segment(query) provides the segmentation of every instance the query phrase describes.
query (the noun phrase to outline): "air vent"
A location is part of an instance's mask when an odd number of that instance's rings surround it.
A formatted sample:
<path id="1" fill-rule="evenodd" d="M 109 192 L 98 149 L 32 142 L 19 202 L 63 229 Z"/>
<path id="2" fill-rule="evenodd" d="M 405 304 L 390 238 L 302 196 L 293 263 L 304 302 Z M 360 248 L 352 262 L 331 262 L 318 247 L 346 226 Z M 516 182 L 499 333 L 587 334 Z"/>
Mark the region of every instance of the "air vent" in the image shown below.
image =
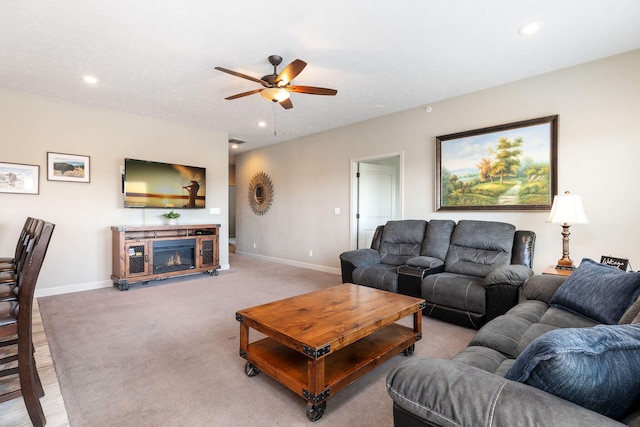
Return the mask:
<path id="1" fill-rule="evenodd" d="M 229 144 L 236 144 L 238 145 L 246 143 L 246 141 L 233 138 L 229 138 Z"/>

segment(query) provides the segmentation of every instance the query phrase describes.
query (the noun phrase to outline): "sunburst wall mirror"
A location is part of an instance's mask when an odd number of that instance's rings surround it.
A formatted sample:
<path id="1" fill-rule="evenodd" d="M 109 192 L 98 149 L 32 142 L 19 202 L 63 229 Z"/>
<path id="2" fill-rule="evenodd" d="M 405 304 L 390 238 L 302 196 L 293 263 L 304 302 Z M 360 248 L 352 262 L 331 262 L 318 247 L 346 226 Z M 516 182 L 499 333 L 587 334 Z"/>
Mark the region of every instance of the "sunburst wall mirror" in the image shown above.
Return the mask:
<path id="1" fill-rule="evenodd" d="M 273 186 L 270 177 L 263 172 L 259 172 L 251 180 L 248 193 L 249 204 L 251 208 L 256 215 L 263 215 L 268 212 L 272 204 L 274 195 Z"/>

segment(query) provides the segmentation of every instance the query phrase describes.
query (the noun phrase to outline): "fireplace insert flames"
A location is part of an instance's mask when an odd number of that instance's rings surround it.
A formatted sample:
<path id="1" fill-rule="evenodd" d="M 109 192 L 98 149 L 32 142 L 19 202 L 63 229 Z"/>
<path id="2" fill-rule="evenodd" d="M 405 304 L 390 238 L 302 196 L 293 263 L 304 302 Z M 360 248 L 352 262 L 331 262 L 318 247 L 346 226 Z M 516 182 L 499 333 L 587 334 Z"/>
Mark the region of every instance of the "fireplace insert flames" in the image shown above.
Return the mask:
<path id="1" fill-rule="evenodd" d="M 195 268 L 195 239 L 180 239 L 178 240 L 159 241 L 153 243 L 153 271 L 155 274 L 175 271 L 186 270 Z"/>

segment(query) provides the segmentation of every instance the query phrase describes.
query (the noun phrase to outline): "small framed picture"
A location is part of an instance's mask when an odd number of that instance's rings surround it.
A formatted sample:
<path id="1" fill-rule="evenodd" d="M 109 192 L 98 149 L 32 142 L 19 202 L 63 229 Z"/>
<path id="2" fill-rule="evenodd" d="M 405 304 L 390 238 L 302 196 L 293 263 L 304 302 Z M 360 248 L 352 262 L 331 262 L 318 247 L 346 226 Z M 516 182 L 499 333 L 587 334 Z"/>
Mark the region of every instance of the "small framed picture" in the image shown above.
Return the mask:
<path id="1" fill-rule="evenodd" d="M 39 166 L 35 165 L 8 163 L 0 162 L 0 193 L 31 194 L 39 194 Z"/>
<path id="2" fill-rule="evenodd" d="M 90 182 L 90 156 L 48 152 L 47 155 L 47 180 L 53 181 L 81 182 L 86 183 Z"/>
<path id="3" fill-rule="evenodd" d="M 623 271 L 626 271 L 628 267 L 629 260 L 624 258 L 618 258 L 610 256 L 606 256 L 602 255 L 600 263 L 618 268 Z"/>

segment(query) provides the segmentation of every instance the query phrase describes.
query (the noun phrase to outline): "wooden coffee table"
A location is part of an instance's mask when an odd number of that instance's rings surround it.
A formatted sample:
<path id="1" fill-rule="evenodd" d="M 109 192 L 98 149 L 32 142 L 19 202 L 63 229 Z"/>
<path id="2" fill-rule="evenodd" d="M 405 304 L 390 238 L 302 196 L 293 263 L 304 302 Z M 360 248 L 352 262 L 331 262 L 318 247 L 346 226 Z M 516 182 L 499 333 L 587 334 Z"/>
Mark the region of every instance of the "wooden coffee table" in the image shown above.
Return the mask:
<path id="1" fill-rule="evenodd" d="M 238 311 L 235 318 L 240 322 L 240 356 L 246 359 L 245 372 L 248 376 L 254 376 L 262 371 L 308 401 L 306 411 L 308 418 L 315 422 L 324 414 L 327 399 L 363 375 L 402 351 L 407 357 L 413 354 L 415 342 L 421 338 L 423 299 L 393 293 L 353 284 L 343 284 L 313 292 Z M 394 322 L 413 314 L 413 328 L 400 325 Z M 249 342 L 249 332 L 250 328 L 267 336 L 254 342 Z"/>

